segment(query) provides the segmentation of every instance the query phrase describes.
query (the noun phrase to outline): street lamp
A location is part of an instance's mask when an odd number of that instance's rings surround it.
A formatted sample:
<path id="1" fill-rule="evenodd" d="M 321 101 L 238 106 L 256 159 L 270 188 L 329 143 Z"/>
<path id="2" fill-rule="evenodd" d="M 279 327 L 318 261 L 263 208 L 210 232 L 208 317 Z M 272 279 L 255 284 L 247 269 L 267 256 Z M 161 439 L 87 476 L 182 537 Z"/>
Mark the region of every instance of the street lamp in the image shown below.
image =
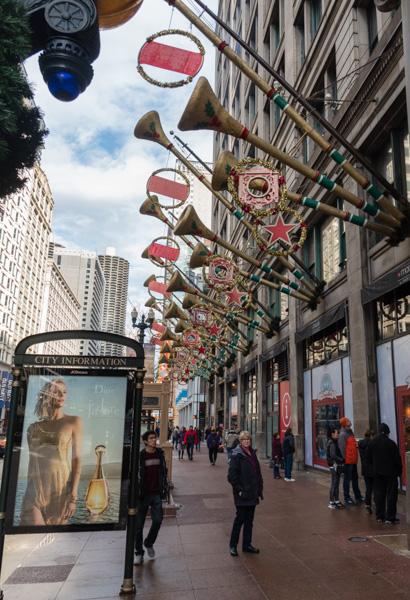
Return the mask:
<path id="1" fill-rule="evenodd" d="M 147 321 L 145 314 L 142 314 L 140 323 L 136 323 L 138 316 L 138 312 L 135 307 L 131 310 L 132 328 L 139 328 L 139 341 L 142 345 L 144 343 L 144 339 L 145 331 L 147 328 L 151 329 L 155 318 L 155 314 L 152 308 L 149 311 Z"/>

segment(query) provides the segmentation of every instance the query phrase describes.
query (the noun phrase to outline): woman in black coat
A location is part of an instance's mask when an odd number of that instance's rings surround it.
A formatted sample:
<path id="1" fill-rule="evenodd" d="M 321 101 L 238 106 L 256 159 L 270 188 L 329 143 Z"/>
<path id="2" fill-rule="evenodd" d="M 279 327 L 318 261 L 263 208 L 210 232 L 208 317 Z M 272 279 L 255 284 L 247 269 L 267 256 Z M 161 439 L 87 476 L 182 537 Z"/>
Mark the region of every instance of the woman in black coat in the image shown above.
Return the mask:
<path id="1" fill-rule="evenodd" d="M 239 540 L 240 532 L 243 524 L 243 541 L 242 548 L 243 552 L 259 553 L 259 549 L 252 547 L 252 532 L 255 509 L 256 505 L 259 504 L 259 498 L 263 499 L 263 482 L 259 462 L 256 456 L 255 450 L 251 447 L 251 434 L 247 431 L 242 431 L 239 437 L 239 444 L 234 450 L 231 455 L 231 460 L 229 464 L 228 479 L 233 489 L 234 502 L 236 507 L 236 516 L 233 525 L 230 541 L 230 552 L 232 556 L 238 556 L 237 547 Z"/>
<path id="2" fill-rule="evenodd" d="M 364 438 L 358 441 L 358 446 L 361 460 L 362 470 L 362 476 L 364 477 L 366 488 L 365 499 L 366 511 L 370 514 L 372 513 L 371 502 L 372 495 L 374 483 L 374 469 L 372 464 L 371 464 L 367 455 L 367 449 L 371 439 L 373 439 L 375 434 L 373 430 L 367 429 L 364 433 Z"/>

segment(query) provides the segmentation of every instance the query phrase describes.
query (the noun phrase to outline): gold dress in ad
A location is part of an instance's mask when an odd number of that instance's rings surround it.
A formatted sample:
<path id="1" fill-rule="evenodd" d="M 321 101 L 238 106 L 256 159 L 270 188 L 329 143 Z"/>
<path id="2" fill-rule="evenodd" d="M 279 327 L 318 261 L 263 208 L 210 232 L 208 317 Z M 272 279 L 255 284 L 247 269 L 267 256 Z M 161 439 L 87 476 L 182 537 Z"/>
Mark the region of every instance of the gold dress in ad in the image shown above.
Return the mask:
<path id="1" fill-rule="evenodd" d="M 70 433 L 44 431 L 41 427 L 41 422 L 36 422 L 29 426 L 27 434 L 30 455 L 27 479 L 27 488 L 23 499 L 20 520 L 20 525 L 32 525 L 32 504 L 40 510 L 46 525 L 66 524 L 65 514 L 70 490 L 71 468 L 69 460 L 69 454 L 72 443 L 72 434 Z"/>

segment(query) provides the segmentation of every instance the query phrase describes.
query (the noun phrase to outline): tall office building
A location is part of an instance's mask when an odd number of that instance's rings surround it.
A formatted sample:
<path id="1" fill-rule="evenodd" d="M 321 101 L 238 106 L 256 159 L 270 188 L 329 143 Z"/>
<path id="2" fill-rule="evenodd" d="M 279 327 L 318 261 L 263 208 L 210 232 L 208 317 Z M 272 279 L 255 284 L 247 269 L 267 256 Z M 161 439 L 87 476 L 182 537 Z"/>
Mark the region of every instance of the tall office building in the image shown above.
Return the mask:
<path id="1" fill-rule="evenodd" d="M 54 245 L 54 257 L 57 265 L 69 286 L 81 304 L 79 328 L 97 331 L 101 331 L 102 316 L 104 301 L 105 278 L 96 252 L 77 249 L 66 248 Z M 100 355 L 100 340 L 78 340 L 76 352 L 80 355 Z"/>
<path id="2" fill-rule="evenodd" d="M 102 330 L 111 333 L 124 335 L 125 329 L 126 312 L 128 291 L 129 262 L 121 257 L 116 256 L 116 249 L 112 247 L 107 247 L 105 254 L 98 257 L 104 274 L 105 280 L 104 305 L 102 315 Z M 101 342 L 101 352 L 103 355 L 116 356 L 122 356 L 125 352 L 125 347 L 114 344 Z"/>
<path id="3" fill-rule="evenodd" d="M 44 332 L 70 330 L 76 330 L 79 328 L 81 309 L 81 304 L 65 279 L 61 271 L 57 266 L 53 258 L 49 258 L 46 265 L 41 324 L 41 331 Z M 69 339 L 67 340 L 57 340 L 45 343 L 39 344 L 38 352 L 41 354 L 54 354 L 67 355 L 74 354 L 77 346 L 76 340 Z"/>
<path id="4" fill-rule="evenodd" d="M 53 201 L 46 176 L 37 163 L 26 175 L 27 181 L 25 186 L 18 192 L 7 197 L 0 202 L 0 369 L 2 373 L 0 397 L 1 420 L 7 421 L 7 412 L 10 396 L 11 388 L 7 383 L 9 377 L 8 372 L 11 365 L 15 348 L 20 339 L 41 332 L 41 311 L 43 296 L 43 290 L 53 206 Z M 28 351 L 37 349 L 33 347 Z"/>

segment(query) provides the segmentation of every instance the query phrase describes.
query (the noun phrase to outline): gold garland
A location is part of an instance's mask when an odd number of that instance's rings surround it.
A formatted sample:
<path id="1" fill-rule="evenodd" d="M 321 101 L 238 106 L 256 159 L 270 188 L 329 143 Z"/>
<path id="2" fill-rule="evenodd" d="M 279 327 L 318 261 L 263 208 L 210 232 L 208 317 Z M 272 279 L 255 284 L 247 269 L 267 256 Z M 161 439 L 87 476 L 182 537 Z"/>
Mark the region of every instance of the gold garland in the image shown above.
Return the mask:
<path id="1" fill-rule="evenodd" d="M 190 182 L 187 176 L 182 172 L 176 169 L 170 168 L 163 168 L 157 170 L 152 173 L 149 179 L 154 176 L 161 172 L 170 171 L 179 174 L 184 180 L 188 187 L 188 193 L 190 189 Z M 158 205 L 162 208 L 168 210 L 173 210 L 183 205 L 187 200 L 183 200 L 176 204 L 171 206 L 163 205 L 158 202 Z M 149 198 L 153 198 L 152 197 L 148 189 L 148 181 L 147 186 L 146 193 Z"/>
<path id="2" fill-rule="evenodd" d="M 191 82 L 201 69 L 203 65 L 203 58 L 205 54 L 205 50 L 200 41 L 191 33 L 176 29 L 174 30 L 164 30 L 147 38 L 146 43 L 141 49 L 138 55 L 138 61 L 137 70 L 144 80 L 159 87 L 166 88 L 175 88 L 180 87 Z M 202 57 L 202 61 L 197 73 L 192 76 L 188 76 L 186 79 L 175 82 L 167 82 L 163 83 L 155 80 L 148 76 L 143 69 L 140 63 L 140 56 L 143 49 L 146 44 L 151 42 L 155 39 L 166 35 L 181 35 L 187 37 L 195 43 Z"/>
<path id="3" fill-rule="evenodd" d="M 243 167 L 250 164 L 259 164 L 270 170 L 271 172 L 280 174 L 281 172 L 274 168 L 271 163 L 259 158 L 245 158 L 236 164 L 234 169 L 231 170 L 231 174 L 228 176 L 227 183 L 228 189 L 232 196 L 234 202 L 244 210 L 244 212 L 248 213 L 258 218 L 261 218 L 272 215 L 275 208 L 261 209 L 254 208 L 241 200 L 236 188 L 236 178 L 238 175 L 238 171 Z M 277 206 L 281 207 L 281 206 L 284 201 L 281 199 Z"/>

